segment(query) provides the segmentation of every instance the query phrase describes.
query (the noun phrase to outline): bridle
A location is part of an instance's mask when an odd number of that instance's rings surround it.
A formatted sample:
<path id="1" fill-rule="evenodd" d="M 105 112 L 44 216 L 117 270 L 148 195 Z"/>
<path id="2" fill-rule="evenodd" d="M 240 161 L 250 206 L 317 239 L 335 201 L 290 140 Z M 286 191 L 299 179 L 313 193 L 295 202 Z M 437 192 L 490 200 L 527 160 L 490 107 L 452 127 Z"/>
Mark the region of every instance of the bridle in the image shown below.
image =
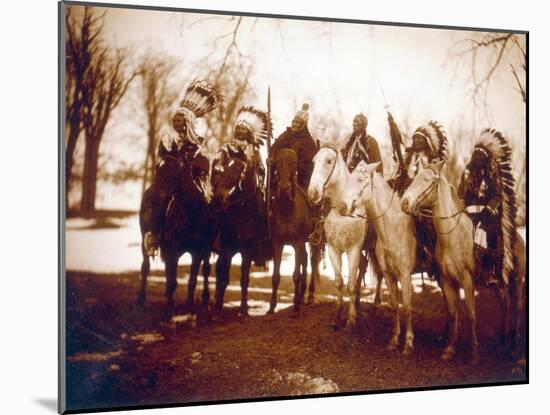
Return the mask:
<path id="1" fill-rule="evenodd" d="M 277 161 L 279 159 L 279 155 L 284 152 L 288 153 L 292 156 L 292 160 L 294 164 L 294 171 L 292 175 L 292 179 L 290 181 L 290 197 L 292 201 L 294 198 L 294 190 L 297 185 L 298 187 L 297 180 L 297 176 L 298 172 L 297 165 L 298 156 L 295 150 L 287 148 L 284 148 L 279 151 L 277 155 L 277 159 L 276 158 L 275 166 L 277 166 Z M 277 183 L 277 197 L 280 197 L 280 192 L 281 190 L 279 186 L 279 175 L 276 167 L 274 171 L 275 175 L 275 179 Z"/>
<path id="2" fill-rule="evenodd" d="M 436 204 L 438 196 L 441 177 L 440 174 L 433 169 L 429 167 L 426 168 L 430 170 L 435 174 L 434 179 L 430 185 L 419 194 L 412 209 L 412 215 L 425 217 L 427 218 L 445 220 L 454 218 L 458 216 L 458 218 L 454 226 L 447 232 L 435 232 L 438 234 L 449 234 L 455 230 L 460 222 L 461 216 L 465 211 L 464 209 L 460 209 L 455 213 L 451 215 L 445 216 L 434 216 L 433 214 L 429 214 L 422 211 L 419 206 L 429 197 L 435 189 L 435 196 L 433 204 Z"/>
<path id="3" fill-rule="evenodd" d="M 389 210 L 393 202 L 395 194 L 396 194 L 396 190 L 394 189 L 388 206 L 384 209 L 382 213 L 371 218 L 367 216 L 354 213 L 348 216 L 359 218 L 361 218 L 373 221 L 373 220 L 378 219 L 384 216 Z M 369 183 L 365 183 L 360 190 L 352 202 L 352 212 L 357 205 L 357 201 L 362 195 L 366 188 L 368 187 Z M 371 196 L 373 194 L 374 188 L 374 171 L 370 173 Z"/>
<path id="4" fill-rule="evenodd" d="M 334 172 L 336 165 L 338 161 L 338 157 L 339 153 L 338 150 L 330 146 L 329 146 L 326 145 L 321 148 L 326 148 L 332 150 L 336 155 L 336 157 L 331 170 L 329 174 L 325 180 L 323 184 L 322 190 L 324 191 L 326 188 Z"/>

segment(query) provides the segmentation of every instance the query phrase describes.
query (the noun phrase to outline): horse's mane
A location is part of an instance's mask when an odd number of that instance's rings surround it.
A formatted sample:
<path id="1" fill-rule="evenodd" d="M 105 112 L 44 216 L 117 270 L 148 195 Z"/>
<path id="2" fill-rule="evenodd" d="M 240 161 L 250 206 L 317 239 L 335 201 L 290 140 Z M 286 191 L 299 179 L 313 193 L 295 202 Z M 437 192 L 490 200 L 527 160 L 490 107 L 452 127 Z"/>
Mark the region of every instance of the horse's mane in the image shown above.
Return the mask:
<path id="1" fill-rule="evenodd" d="M 449 187 L 452 201 L 456 204 L 459 209 L 463 209 L 464 208 L 464 204 L 462 200 L 458 197 L 458 194 L 454 186 L 442 175 L 441 177 L 444 181 Z"/>

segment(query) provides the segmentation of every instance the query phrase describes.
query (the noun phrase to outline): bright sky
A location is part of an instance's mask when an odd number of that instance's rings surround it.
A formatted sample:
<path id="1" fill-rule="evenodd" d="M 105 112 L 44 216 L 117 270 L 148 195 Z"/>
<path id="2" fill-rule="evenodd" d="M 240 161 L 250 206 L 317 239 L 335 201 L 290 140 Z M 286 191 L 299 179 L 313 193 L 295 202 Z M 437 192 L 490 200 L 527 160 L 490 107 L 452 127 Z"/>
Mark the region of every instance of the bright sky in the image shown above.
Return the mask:
<path id="1" fill-rule="evenodd" d="M 475 132 L 490 126 L 502 131 L 513 141 L 516 153 L 524 155 L 526 108 L 515 88 L 515 82 L 509 69 L 509 62 L 519 66 L 519 56 L 512 53 L 506 56 L 500 68 L 496 71 L 487 95 L 488 111 L 473 108 L 471 96 L 471 66 L 469 58 L 450 59 L 454 42 L 473 36 L 471 32 L 358 24 L 328 23 L 247 17 L 243 19 L 237 35 L 237 41 L 241 53 L 256 62 L 251 81 L 254 99 L 240 103 L 266 109 L 267 86 L 271 86 L 274 135 L 278 136 L 289 123 L 296 110 L 306 101 L 311 104 L 309 128 L 315 138 L 342 138 L 350 133 L 353 116 L 361 111 L 369 117 L 369 133 L 375 136 L 382 146 L 389 146 L 389 136 L 384 106 L 388 104 L 396 120 L 405 132 L 431 119 L 437 120 L 445 126 L 452 141 L 453 134 Z M 203 77 L 195 64 L 208 56 L 209 62 L 219 62 L 231 40 L 231 36 L 224 37 L 214 45 L 215 39 L 232 31 L 237 21 L 228 16 L 222 16 L 156 11 L 108 9 L 105 28 L 107 39 L 117 46 L 131 46 L 137 52 L 148 47 L 168 53 L 182 60 L 180 78 L 186 80 Z M 144 144 L 145 133 L 120 121 L 129 117 L 136 105 L 126 100 L 117 111 L 102 143 L 102 151 L 120 153 L 121 146 L 128 148 L 128 137 L 141 137 Z M 479 57 L 478 64 L 480 77 L 487 69 L 487 54 Z M 138 144 L 132 143 L 129 148 L 139 148 Z M 333 123 L 337 128 L 325 129 Z M 182 81 L 183 92 L 187 81 Z"/>

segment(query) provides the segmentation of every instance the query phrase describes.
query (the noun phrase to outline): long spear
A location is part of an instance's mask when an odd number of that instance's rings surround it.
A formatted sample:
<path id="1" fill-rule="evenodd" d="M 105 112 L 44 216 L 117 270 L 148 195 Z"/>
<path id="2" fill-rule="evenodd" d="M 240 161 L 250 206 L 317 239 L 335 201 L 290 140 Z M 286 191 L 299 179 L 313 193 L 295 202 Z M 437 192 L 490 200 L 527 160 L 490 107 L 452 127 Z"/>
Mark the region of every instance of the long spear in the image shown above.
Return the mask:
<path id="1" fill-rule="evenodd" d="M 271 216 L 271 166 L 268 162 L 267 169 L 267 187 L 267 199 L 266 203 L 267 213 L 267 231 L 268 239 L 271 239 L 271 226 L 270 222 Z M 268 86 L 267 99 L 268 121 L 267 147 L 268 160 L 269 160 L 272 141 L 272 133 L 271 110 L 271 101 L 270 86 Z"/>

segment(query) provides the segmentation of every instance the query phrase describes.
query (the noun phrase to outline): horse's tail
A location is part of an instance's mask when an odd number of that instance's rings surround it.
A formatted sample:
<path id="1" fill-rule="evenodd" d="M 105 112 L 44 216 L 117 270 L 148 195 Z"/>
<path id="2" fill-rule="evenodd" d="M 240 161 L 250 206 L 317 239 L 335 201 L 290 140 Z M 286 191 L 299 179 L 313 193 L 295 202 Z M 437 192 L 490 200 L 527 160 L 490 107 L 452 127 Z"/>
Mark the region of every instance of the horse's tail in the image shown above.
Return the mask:
<path id="1" fill-rule="evenodd" d="M 369 260 L 372 278 L 372 282 L 375 287 L 382 275 L 380 266 L 377 258 L 375 253 L 375 249 L 376 248 L 372 247 L 367 250 L 368 260 Z M 366 272 L 363 276 L 365 285 L 366 285 L 366 281 L 365 280 L 366 276 Z"/>

